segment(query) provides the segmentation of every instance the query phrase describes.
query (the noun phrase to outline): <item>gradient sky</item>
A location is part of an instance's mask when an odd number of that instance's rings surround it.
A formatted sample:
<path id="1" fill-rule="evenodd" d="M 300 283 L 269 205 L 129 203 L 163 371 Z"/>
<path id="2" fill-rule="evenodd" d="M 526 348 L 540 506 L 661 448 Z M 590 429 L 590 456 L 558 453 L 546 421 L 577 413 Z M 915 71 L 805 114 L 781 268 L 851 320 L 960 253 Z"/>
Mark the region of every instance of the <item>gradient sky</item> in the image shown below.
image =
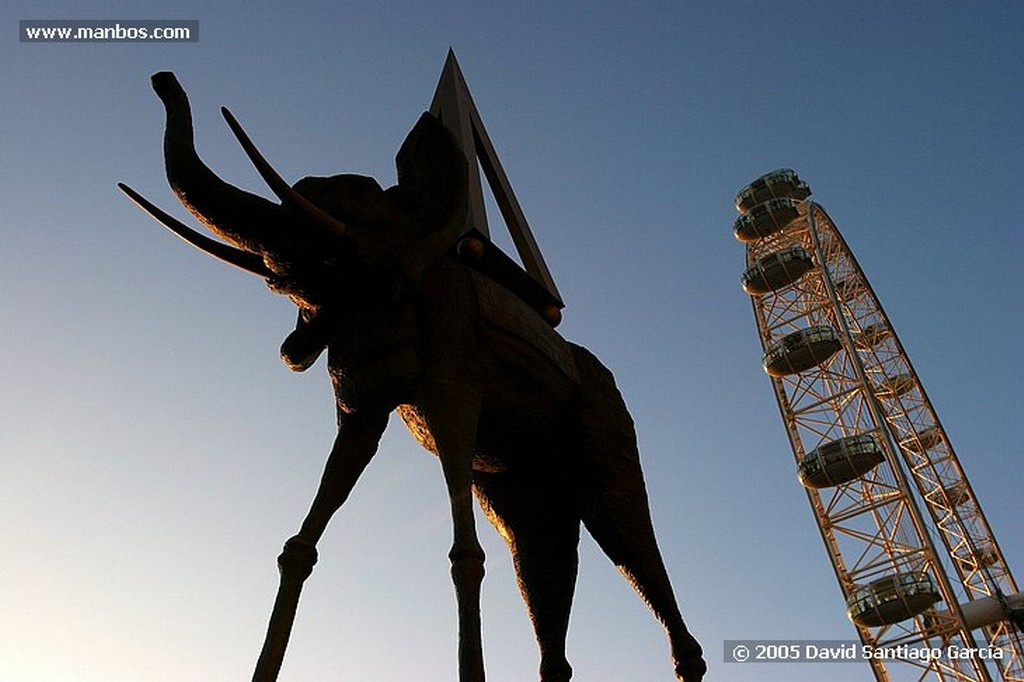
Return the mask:
<path id="1" fill-rule="evenodd" d="M 560 332 L 593 349 L 614 372 L 637 424 L 657 532 L 685 617 L 706 648 L 713 680 L 866 680 L 867 665 L 723 665 L 722 642 L 728 639 L 851 639 L 855 636 L 794 466 L 761 357 L 749 301 L 739 286 L 744 250 L 731 236 L 734 192 L 765 171 L 791 166 L 807 180 L 852 247 L 910 355 L 1013 569 L 1024 572 L 1020 494 L 1022 477 L 1022 217 L 1024 213 L 1024 5 L 1018 2 L 337 3 L 183 2 L 7 2 L 0 11 L 0 206 L 0 682 L 169 682 L 249 679 L 276 589 L 275 557 L 306 511 L 334 434 L 332 399 L 323 364 L 295 376 L 278 359 L 278 346 L 294 323 L 294 308 L 253 277 L 220 264 L 174 239 L 121 196 L 114 183 L 127 182 L 176 215 L 186 216 L 166 187 L 161 159 L 162 108 L 148 85 L 153 71 L 174 70 L 192 99 L 199 151 L 229 181 L 268 195 L 218 114 L 228 105 L 286 179 L 353 171 L 394 183 L 393 155 L 431 96 L 449 46 L 454 47 L 481 114 L 568 307 Z M 439 466 L 394 422 L 377 457 L 320 544 L 321 559 L 305 590 L 281 680 L 450 680 L 456 677 L 456 623 L 448 560 L 451 523 Z M 586 535 L 568 649 L 578 680 L 672 680 L 665 639 L 655 621 Z M 537 654 L 504 544 L 478 516 L 488 558 L 483 601 L 485 656 L 490 682 L 536 680 Z M 198 44 L 26 44 L 17 40 L 18 19 L 198 19 Z"/>

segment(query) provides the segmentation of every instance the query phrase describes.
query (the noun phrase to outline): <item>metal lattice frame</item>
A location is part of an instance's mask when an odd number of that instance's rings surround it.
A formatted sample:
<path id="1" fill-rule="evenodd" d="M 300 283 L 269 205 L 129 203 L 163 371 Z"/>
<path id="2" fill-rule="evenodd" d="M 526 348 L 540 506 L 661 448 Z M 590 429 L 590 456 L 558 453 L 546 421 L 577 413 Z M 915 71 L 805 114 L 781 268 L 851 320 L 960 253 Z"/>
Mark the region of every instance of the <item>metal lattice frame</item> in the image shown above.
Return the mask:
<path id="1" fill-rule="evenodd" d="M 795 281 L 752 295 L 755 318 L 768 363 L 779 358 L 791 339 L 819 341 L 822 351 L 805 366 L 773 367 L 769 373 L 797 464 L 827 449 L 836 450 L 840 441 L 864 444 L 868 435 L 877 446 L 878 464 L 854 478 L 806 490 L 840 586 L 852 609 L 863 613 L 892 606 L 858 605 L 855 596 L 865 594 L 864 586 L 898 575 L 909 585 L 914 575 L 935 586 L 935 607 L 908 609 L 908 617 L 893 623 L 855 624 L 862 642 L 875 647 L 978 648 L 972 618 L 965 617 L 963 606 L 973 602 L 1007 610 L 1006 597 L 1018 594 L 1016 584 L 930 402 L 874 292 L 832 220 L 820 206 L 799 196 L 773 208 L 796 214 L 784 228 L 761 215 L 763 229 L 747 235 L 747 272 L 789 249 L 809 256 L 808 270 L 790 273 Z M 1002 618 L 984 627 L 983 643 L 1002 654 L 996 664 L 1004 680 L 1024 680 L 1024 640 L 1013 624 Z M 905 661 L 922 678 L 933 674 L 941 680 L 992 680 L 984 660 L 973 658 Z M 890 680 L 885 661 L 871 660 L 877 680 Z M 896 587 L 900 600 L 909 601 L 923 596 L 903 594 L 912 588 Z"/>

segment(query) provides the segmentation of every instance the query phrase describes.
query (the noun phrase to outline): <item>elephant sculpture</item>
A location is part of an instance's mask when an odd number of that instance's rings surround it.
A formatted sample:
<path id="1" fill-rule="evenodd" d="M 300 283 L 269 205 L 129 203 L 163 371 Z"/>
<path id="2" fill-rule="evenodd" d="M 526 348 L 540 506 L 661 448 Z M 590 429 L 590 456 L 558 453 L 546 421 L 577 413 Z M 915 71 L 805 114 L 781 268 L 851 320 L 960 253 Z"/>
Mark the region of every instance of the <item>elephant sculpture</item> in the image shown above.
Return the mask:
<path id="1" fill-rule="evenodd" d="M 390 413 L 396 410 L 417 440 L 439 458 L 449 493 L 454 532 L 450 556 L 459 622 L 459 680 L 477 682 L 484 680 L 479 603 L 485 558 L 475 529 L 472 496 L 507 543 L 540 650 L 540 679 L 545 682 L 569 680 L 572 673 L 564 649 L 577 568 L 580 521 L 650 607 L 667 632 L 677 679 L 700 682 L 706 670 L 701 649 L 684 624 L 653 532 L 633 423 L 610 372 L 587 350 L 564 340 L 552 327 L 552 310 L 531 304 L 529 292 L 487 265 L 503 255 L 480 234 L 466 234 L 467 160 L 454 138 L 431 114 L 423 114 L 397 154 L 398 184 L 384 191 L 373 178 L 351 175 L 305 178 L 291 187 L 270 167 L 226 108 L 223 115 L 281 204 L 233 187 L 215 175 L 196 154 L 189 101 L 172 72 L 155 73 L 151 84 L 167 110 L 164 149 L 168 182 L 185 207 L 221 240 L 205 237 L 163 212 L 124 184 L 121 189 L 158 220 L 201 249 L 266 279 L 271 290 L 288 296 L 299 308 L 298 324 L 282 345 L 282 357 L 293 370 L 306 370 L 326 348 L 337 405 L 338 433 L 309 513 L 278 559 L 281 582 L 253 679 L 263 682 L 277 679 L 303 584 L 317 559 L 316 543 L 377 450 Z"/>

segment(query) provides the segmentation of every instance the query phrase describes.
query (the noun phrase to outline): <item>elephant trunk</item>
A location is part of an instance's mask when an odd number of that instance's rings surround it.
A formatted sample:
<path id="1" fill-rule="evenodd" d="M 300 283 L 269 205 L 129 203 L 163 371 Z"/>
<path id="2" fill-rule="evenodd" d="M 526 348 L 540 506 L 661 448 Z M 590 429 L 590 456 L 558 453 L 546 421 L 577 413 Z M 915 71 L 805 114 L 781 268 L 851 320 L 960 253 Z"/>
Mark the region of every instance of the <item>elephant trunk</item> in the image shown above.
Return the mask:
<path id="1" fill-rule="evenodd" d="M 247 251 L 266 256 L 269 246 L 279 240 L 282 225 L 290 216 L 284 208 L 261 197 L 232 186 L 213 173 L 199 157 L 195 149 L 191 111 L 187 96 L 172 72 L 160 72 L 151 77 L 154 90 L 165 106 L 166 120 L 164 147 L 166 171 L 169 183 L 184 206 L 215 234 Z"/>

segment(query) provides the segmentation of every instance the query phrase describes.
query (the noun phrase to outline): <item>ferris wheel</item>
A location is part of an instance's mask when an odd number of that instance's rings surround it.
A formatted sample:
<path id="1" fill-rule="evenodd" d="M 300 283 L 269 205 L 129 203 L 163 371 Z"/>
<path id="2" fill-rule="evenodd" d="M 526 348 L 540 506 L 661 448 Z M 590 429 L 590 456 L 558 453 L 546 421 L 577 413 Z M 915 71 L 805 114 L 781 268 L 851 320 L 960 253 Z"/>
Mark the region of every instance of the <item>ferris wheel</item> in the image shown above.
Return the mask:
<path id="1" fill-rule="evenodd" d="M 741 284 L 750 297 L 763 350 L 763 367 L 769 376 L 796 462 L 796 476 L 805 491 L 846 602 L 848 616 L 867 650 L 896 653 L 867 658 L 876 679 L 1005 680 L 1024 682 L 1024 600 L 948 438 L 903 347 L 870 284 L 831 218 L 820 205 L 808 199 L 812 191 L 792 170 L 782 169 L 762 176 L 737 193 L 734 235 L 746 245 L 746 267 Z"/>

